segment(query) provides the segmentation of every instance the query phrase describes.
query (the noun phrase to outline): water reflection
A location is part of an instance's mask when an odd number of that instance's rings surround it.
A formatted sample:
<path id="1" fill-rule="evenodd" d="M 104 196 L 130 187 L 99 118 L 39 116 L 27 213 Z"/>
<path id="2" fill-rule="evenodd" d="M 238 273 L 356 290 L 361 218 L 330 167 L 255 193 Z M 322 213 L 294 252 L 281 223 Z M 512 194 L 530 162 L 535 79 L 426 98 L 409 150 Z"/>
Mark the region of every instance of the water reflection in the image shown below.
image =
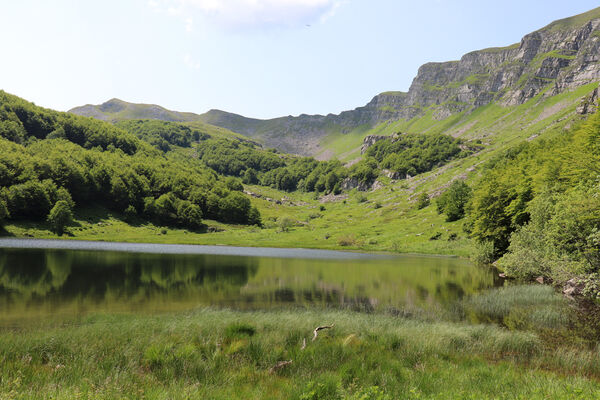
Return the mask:
<path id="1" fill-rule="evenodd" d="M 203 306 L 223 306 L 241 309 L 254 309 L 282 307 L 346 307 L 371 310 L 387 307 L 419 306 L 423 307 L 447 304 L 466 295 L 495 285 L 492 271 L 477 268 L 463 260 L 447 258 L 417 257 L 400 257 L 381 259 L 327 260 L 205 255 L 167 255 L 93 251 L 0 249 L 0 322 L 29 318 L 48 317 L 58 314 L 82 315 L 91 311 L 130 312 L 146 313 L 150 312 L 180 310 Z"/>

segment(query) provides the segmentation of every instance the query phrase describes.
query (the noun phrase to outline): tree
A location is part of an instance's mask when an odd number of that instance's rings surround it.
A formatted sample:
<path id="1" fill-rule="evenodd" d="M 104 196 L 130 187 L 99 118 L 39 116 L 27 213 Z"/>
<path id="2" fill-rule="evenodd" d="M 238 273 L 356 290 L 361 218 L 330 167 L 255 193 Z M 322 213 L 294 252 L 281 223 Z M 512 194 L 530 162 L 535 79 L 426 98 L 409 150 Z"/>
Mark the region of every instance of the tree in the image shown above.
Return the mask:
<path id="1" fill-rule="evenodd" d="M 243 178 L 243 183 L 249 184 L 252 185 L 258 183 L 257 171 L 252 168 L 250 168 L 245 171 Z"/>
<path id="2" fill-rule="evenodd" d="M 437 207 L 438 213 L 442 214 L 442 213 L 446 214 L 446 221 L 450 222 L 459 220 L 463 218 L 465 214 L 465 207 L 471 198 L 472 190 L 463 180 L 457 180 L 437 199 Z"/>
<path id="3" fill-rule="evenodd" d="M 8 209 L 4 200 L 0 200 L 0 226 L 2 226 L 3 221 L 4 221 L 10 217 L 10 215 Z"/>
<path id="4" fill-rule="evenodd" d="M 59 200 L 51 210 L 47 218 L 48 222 L 52 225 L 53 231 L 59 235 L 61 235 L 64 233 L 66 226 L 72 223 L 73 219 L 73 214 L 68 202 L 64 200 Z"/>

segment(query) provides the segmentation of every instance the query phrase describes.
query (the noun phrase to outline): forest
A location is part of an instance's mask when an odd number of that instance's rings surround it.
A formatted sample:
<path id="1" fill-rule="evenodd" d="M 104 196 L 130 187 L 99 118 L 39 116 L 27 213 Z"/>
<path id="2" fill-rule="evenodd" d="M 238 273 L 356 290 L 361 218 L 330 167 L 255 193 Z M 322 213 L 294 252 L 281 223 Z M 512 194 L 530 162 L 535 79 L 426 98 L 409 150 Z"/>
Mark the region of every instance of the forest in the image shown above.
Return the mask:
<path id="1" fill-rule="evenodd" d="M 489 261 L 498 260 L 498 265 L 511 277 L 528 280 L 541 276 L 556 283 L 562 283 L 576 276 L 584 286 L 584 294 L 593 298 L 600 298 L 600 200 L 599 196 L 600 158 L 600 113 L 596 114 L 555 138 L 524 143 L 508 150 L 488 162 L 484 173 L 480 180 L 474 184 L 472 196 L 469 201 L 465 228 L 479 244 L 481 259 Z"/>
<path id="2" fill-rule="evenodd" d="M 16 97 L 0 92 L 0 104 L 0 214 L 1 219 L 21 219 L 44 221 L 61 200 L 68 205 L 67 215 L 73 208 L 86 204 L 97 204 L 134 218 L 139 217 L 159 223 L 186 227 L 197 230 L 203 228 L 203 217 L 229 223 L 261 224 L 260 214 L 243 193 L 241 184 L 220 176 L 199 162 L 171 157 L 123 129 L 104 122 L 43 109 Z M 165 136 L 172 142 L 179 145 L 196 138 L 196 132 L 174 131 Z M 153 135 L 150 130 L 143 135 Z"/>

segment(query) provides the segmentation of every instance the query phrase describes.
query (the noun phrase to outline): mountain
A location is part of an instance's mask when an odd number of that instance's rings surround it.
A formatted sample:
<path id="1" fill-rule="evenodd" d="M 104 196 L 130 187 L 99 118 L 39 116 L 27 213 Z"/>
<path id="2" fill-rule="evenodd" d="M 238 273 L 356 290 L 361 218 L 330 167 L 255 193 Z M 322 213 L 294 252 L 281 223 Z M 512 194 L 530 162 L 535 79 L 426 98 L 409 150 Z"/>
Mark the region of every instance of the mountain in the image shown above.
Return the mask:
<path id="1" fill-rule="evenodd" d="M 133 104 L 114 99 L 98 106 L 87 105 L 73 109 L 72 113 L 113 121 L 132 118 L 146 118 L 185 122 L 199 121 L 234 131 L 286 152 L 315 156 L 324 159 L 334 156 L 349 160 L 359 155 L 360 144 L 365 136 L 372 133 L 390 134 L 386 126 L 417 133 L 433 130 L 451 130 L 462 125 L 462 129 L 455 129 L 455 135 L 482 139 L 481 135 L 474 134 L 471 126 L 465 128 L 465 122 L 473 123 L 472 113 L 489 105 L 497 105 L 510 112 L 515 108 L 535 99 L 537 104 L 555 96 L 576 91 L 579 96 L 564 96 L 558 104 L 550 105 L 546 112 L 549 117 L 566 109 L 575 110 L 581 103 L 583 95 L 594 96 L 590 93 L 595 90 L 597 100 L 597 87 L 591 87 L 582 94 L 578 89 L 600 80 L 600 7 L 586 13 L 554 22 L 539 30 L 524 36 L 520 43 L 500 48 L 490 48 L 469 53 L 457 61 L 426 64 L 420 67 L 408 92 L 387 92 L 377 95 L 366 105 L 340 114 L 291 116 L 265 120 L 254 119 L 218 110 L 211 110 L 201 115 L 170 111 L 155 105 Z M 494 132 L 488 132 L 485 136 L 494 136 Z"/>

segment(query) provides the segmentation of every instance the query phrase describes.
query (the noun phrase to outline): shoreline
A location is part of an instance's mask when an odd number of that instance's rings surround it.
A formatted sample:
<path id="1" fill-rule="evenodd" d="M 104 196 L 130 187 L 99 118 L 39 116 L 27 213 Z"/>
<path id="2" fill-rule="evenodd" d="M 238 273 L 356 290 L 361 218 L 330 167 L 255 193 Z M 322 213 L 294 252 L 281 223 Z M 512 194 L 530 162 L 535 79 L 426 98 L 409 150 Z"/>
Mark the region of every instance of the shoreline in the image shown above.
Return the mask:
<path id="1" fill-rule="evenodd" d="M 382 251 L 370 252 L 351 250 L 326 249 L 297 247 L 245 246 L 190 244 L 114 241 L 78 239 L 52 239 L 30 238 L 6 238 L 0 238 L 0 249 L 37 249 L 60 250 L 105 251 L 156 254 L 173 254 L 206 255 L 237 256 L 283 258 L 332 259 L 362 259 L 408 257 L 455 258 L 469 260 L 469 258 L 455 255 L 408 253 L 395 253 Z"/>

